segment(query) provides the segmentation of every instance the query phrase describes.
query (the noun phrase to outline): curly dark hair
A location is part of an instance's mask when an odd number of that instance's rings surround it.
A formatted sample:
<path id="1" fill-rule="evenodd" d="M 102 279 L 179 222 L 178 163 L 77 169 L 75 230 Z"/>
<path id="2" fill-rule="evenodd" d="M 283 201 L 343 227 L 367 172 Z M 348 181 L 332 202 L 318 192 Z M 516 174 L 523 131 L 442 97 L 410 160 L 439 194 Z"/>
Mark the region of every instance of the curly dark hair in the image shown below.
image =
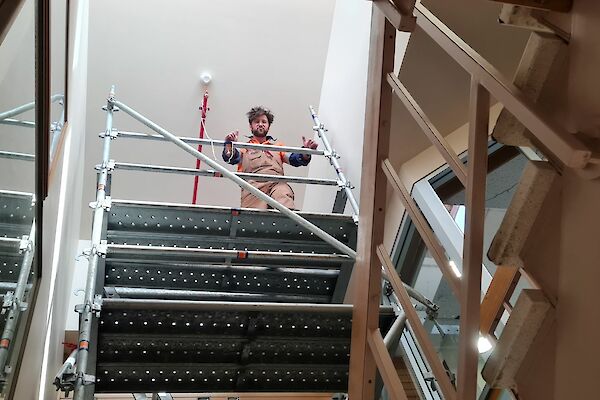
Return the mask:
<path id="1" fill-rule="evenodd" d="M 263 106 L 255 106 L 248 112 L 246 114 L 248 118 L 249 124 L 250 122 L 251 124 L 254 119 L 263 115 L 265 115 L 270 125 L 272 124 L 274 120 L 274 116 L 271 111 Z"/>

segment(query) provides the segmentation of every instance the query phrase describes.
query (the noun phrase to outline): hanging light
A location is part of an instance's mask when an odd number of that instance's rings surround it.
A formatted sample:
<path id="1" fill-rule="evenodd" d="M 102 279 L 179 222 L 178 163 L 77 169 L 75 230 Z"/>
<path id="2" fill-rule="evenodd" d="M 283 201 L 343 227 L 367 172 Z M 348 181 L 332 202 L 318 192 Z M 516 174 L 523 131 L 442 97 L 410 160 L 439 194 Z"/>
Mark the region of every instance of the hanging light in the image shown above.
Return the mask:
<path id="1" fill-rule="evenodd" d="M 462 275 L 460 271 L 457 266 L 453 260 L 450 260 L 449 263 L 449 265 L 456 276 L 460 278 Z"/>

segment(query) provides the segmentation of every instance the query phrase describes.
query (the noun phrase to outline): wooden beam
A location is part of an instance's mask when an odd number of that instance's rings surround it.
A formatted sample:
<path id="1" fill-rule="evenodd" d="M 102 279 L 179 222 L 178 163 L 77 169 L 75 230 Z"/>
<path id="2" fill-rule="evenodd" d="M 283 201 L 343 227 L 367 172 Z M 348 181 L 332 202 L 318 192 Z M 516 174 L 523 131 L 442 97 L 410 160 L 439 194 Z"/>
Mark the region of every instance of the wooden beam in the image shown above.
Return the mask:
<path id="1" fill-rule="evenodd" d="M 372 11 L 365 121 L 365 130 L 363 148 L 357 257 L 350 284 L 354 294 L 352 301 L 354 305 L 348 393 L 352 399 L 370 400 L 374 397 L 376 365 L 372 355 L 368 348 L 367 335 L 379 327 L 379 308 L 381 292 L 381 268 L 376 256 L 374 246 L 383 241 L 386 197 L 386 179 L 379 165 L 388 155 L 391 118 L 392 93 L 385 81 L 385 75 L 393 71 L 396 31 L 377 7 L 373 7 Z"/>
<path id="2" fill-rule="evenodd" d="M 393 400 L 407 400 L 407 396 L 404 389 L 390 355 L 384 342 L 379 329 L 376 329 L 368 335 L 368 343 L 387 391 Z"/>
<path id="3" fill-rule="evenodd" d="M 449 378 L 444 367 L 441 362 L 439 356 L 434 348 L 426 331 L 410 300 L 409 296 L 395 269 L 386 249 L 383 245 L 379 245 L 377 249 L 377 255 L 387 274 L 389 281 L 401 304 L 402 308 L 406 315 L 411 328 L 427 361 L 440 388 L 445 400 L 452 400 L 456 399 L 456 391 Z"/>
<path id="4" fill-rule="evenodd" d="M 458 399 L 475 399 L 477 390 L 478 342 L 479 337 L 481 285 L 485 208 L 485 200 L 487 169 L 487 157 L 489 110 L 490 104 L 488 91 L 482 86 L 476 78 L 472 77 L 470 91 L 469 124 L 468 155 L 468 184 L 466 190 L 465 240 L 463 250 L 463 266 L 460 296 L 461 313 L 459 342 L 458 377 Z"/>
<path id="5" fill-rule="evenodd" d="M 586 167 L 592 161 L 597 161 L 597 157 L 592 160 L 592 151 L 582 142 L 568 132 L 545 113 L 511 82 L 503 76 L 489 63 L 484 59 L 420 3 L 416 3 L 415 8 L 415 14 L 417 18 L 417 25 L 423 29 L 430 37 L 464 69 L 472 75 L 479 79 L 480 83 L 520 121 L 535 137 L 535 144 L 542 149 L 551 157 L 561 162 L 568 167 L 579 169 Z"/>
<path id="6" fill-rule="evenodd" d="M 386 18 L 396 30 L 406 32 L 412 32 L 416 24 L 416 17 L 413 16 L 413 11 L 415 0 L 373 0 L 373 2 L 385 16 Z"/>
<path id="7" fill-rule="evenodd" d="M 435 261 L 442 272 L 456 298 L 460 299 L 460 280 L 451 269 L 444 249 L 440 243 L 423 215 L 394 170 L 389 160 L 384 160 L 382 167 L 390 183 L 400 198 L 408 214 Z"/>
<path id="8" fill-rule="evenodd" d="M 517 5 L 549 11 L 553 11 L 566 12 L 570 11 L 572 6 L 572 0 L 493 0 L 491 1 Z"/>
<path id="9" fill-rule="evenodd" d="M 457 177 L 464 186 L 466 186 L 466 173 L 464 165 L 460 160 L 457 155 L 444 138 L 425 114 L 418 104 L 394 74 L 388 74 L 387 80 L 397 96 L 402 102 L 416 122 L 439 152 L 440 152 Z"/>
<path id="10" fill-rule="evenodd" d="M 483 334 L 492 334 L 495 329 L 504 309 L 504 302 L 512 293 L 514 287 L 520 276 L 518 267 L 506 266 L 498 266 L 481 304 L 480 331 Z"/>

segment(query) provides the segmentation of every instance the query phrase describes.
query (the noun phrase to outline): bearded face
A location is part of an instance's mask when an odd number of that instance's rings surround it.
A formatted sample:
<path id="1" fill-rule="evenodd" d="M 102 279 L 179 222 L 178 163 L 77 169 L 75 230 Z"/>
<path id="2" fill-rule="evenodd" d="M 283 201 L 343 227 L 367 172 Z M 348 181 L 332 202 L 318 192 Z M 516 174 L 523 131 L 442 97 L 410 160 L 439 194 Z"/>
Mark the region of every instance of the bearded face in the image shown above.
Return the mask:
<path id="1" fill-rule="evenodd" d="M 268 134 L 269 128 L 269 123 L 267 118 L 264 114 L 255 118 L 250 124 L 250 129 L 253 135 L 257 137 L 264 137 Z"/>

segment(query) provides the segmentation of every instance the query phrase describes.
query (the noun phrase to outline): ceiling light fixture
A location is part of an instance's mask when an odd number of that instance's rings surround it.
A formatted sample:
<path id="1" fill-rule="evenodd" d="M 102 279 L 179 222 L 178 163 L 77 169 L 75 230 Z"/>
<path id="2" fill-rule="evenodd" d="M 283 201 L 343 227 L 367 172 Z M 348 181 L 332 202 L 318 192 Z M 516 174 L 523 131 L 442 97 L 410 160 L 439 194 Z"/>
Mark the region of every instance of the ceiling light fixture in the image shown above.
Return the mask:
<path id="1" fill-rule="evenodd" d="M 212 76 L 211 74 L 207 72 L 203 72 L 202 74 L 201 72 L 200 78 L 203 83 L 203 84 L 208 85 L 212 80 Z"/>

